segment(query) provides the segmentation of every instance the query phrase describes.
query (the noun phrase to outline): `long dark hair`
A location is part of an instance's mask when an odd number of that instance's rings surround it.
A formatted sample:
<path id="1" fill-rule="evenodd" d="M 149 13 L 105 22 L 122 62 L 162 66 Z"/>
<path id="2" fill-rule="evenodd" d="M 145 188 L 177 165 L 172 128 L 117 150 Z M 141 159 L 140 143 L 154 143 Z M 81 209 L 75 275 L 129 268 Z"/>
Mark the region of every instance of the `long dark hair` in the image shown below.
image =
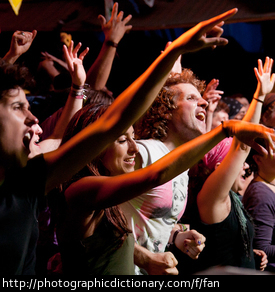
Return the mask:
<path id="1" fill-rule="evenodd" d="M 69 123 L 65 131 L 61 144 L 63 144 L 66 142 L 79 132 L 90 124 L 94 122 L 108 109 L 109 105 L 99 104 L 88 104 L 85 106 L 75 114 Z M 68 181 L 62 184 L 62 193 L 74 182 L 84 177 L 89 176 L 95 176 L 108 175 L 108 171 L 103 165 L 101 161 L 104 151 L 100 155 L 89 163 L 80 171 L 76 174 Z M 105 209 L 104 210 L 105 215 L 109 223 L 113 225 L 115 231 L 117 232 L 121 239 L 121 245 L 126 238 L 126 235 L 132 231 L 128 229 L 126 219 L 120 208 L 117 206 L 113 206 Z"/>

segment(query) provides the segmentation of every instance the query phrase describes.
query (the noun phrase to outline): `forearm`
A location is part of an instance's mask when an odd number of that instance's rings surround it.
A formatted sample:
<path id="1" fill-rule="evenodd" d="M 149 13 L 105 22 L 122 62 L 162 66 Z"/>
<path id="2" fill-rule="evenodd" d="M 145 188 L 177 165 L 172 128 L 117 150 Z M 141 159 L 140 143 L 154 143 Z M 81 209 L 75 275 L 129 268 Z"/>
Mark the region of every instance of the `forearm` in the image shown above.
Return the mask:
<path id="1" fill-rule="evenodd" d="M 63 135 L 68 124 L 71 119 L 76 112 L 82 108 L 83 104 L 83 99 L 79 99 L 74 97 L 70 93 L 67 100 L 60 117 L 58 120 L 53 133 L 49 138 L 54 139 L 62 139 Z"/>
<path id="2" fill-rule="evenodd" d="M 273 229 L 272 225 L 270 225 L 259 223 L 260 221 L 257 220 L 255 228 L 255 235 L 253 244 L 253 248 L 262 250 L 267 254 L 269 262 L 275 262 L 275 245 L 273 244 L 272 243 Z M 272 219 L 270 222 L 273 221 Z"/>
<path id="3" fill-rule="evenodd" d="M 212 126 L 213 116 L 214 113 L 211 111 L 207 111 L 206 120 L 206 132 L 212 131 L 211 130 Z"/>
<path id="4" fill-rule="evenodd" d="M 262 106 L 265 98 L 265 95 L 259 95 L 260 91 L 260 85 L 258 84 L 257 88 L 254 94 L 248 110 L 245 116 L 244 115 L 243 121 L 245 121 L 255 123 L 259 123 L 261 115 Z"/>
<path id="5" fill-rule="evenodd" d="M 102 46 L 101 50 L 97 58 L 93 64 L 90 68 L 87 73 L 87 82 L 91 87 L 92 89 L 96 90 L 100 90 L 106 86 L 111 70 L 113 62 L 116 52 L 116 48 L 112 46 L 107 45 L 105 41 Z"/>
<path id="6" fill-rule="evenodd" d="M 160 167 L 160 172 L 159 176 L 160 180 L 159 183 L 164 183 L 167 179 L 167 181 L 187 170 L 198 162 L 208 152 L 218 143 L 226 137 L 225 133 L 222 128 L 222 124 L 211 131 L 192 140 L 178 147 L 160 160 L 160 161 L 155 163 L 155 168 Z M 165 168 L 166 163 L 169 166 Z"/>
<path id="7" fill-rule="evenodd" d="M 152 253 L 150 251 L 136 243 L 135 242 L 134 253 L 134 264 L 141 268 L 145 270 L 148 268 L 148 265 L 151 259 L 151 255 Z"/>
<path id="8" fill-rule="evenodd" d="M 7 63 L 14 64 L 16 61 L 20 56 L 21 55 L 16 55 L 12 54 L 9 50 L 7 53 L 3 58 Z"/>

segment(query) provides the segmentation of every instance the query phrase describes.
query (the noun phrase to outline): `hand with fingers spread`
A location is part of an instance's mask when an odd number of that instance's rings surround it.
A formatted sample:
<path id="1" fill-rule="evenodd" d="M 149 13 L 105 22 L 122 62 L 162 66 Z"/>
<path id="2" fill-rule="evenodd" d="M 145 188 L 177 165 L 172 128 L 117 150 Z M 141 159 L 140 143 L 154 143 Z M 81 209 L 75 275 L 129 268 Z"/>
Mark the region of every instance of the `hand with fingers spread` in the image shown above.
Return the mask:
<path id="1" fill-rule="evenodd" d="M 272 58 L 266 57 L 264 65 L 264 67 L 261 59 L 258 60 L 258 69 L 254 67 L 254 70 L 256 77 L 258 81 L 257 90 L 258 96 L 264 96 L 271 92 L 274 86 L 275 80 L 275 74 L 271 74 L 274 61 Z"/>
<path id="2" fill-rule="evenodd" d="M 33 41 L 37 34 L 36 30 L 31 31 L 33 32 L 21 31 L 17 31 L 13 34 L 9 51 L 8 52 L 4 57 L 3 59 L 7 62 L 12 64 L 23 54 L 28 51 Z"/>
<path id="3" fill-rule="evenodd" d="M 126 32 L 130 31 L 132 27 L 132 25 L 127 25 L 127 23 L 131 20 L 132 16 L 133 15 L 128 15 L 127 17 L 123 19 L 124 14 L 123 10 L 118 13 L 118 3 L 115 3 L 113 7 L 111 18 L 108 23 L 103 15 L 99 15 L 98 18 L 105 36 L 105 41 L 110 41 L 116 43 L 114 44 L 118 44 Z"/>
<path id="4" fill-rule="evenodd" d="M 83 60 L 90 48 L 86 48 L 78 57 L 78 53 L 82 45 L 80 42 L 73 50 L 74 43 L 72 40 L 68 49 L 66 45 L 63 46 L 63 50 L 65 58 L 66 61 L 68 65 L 68 69 L 71 75 L 72 79 L 72 83 L 78 86 L 83 86 L 85 82 L 86 78 L 86 73 L 83 64 Z"/>

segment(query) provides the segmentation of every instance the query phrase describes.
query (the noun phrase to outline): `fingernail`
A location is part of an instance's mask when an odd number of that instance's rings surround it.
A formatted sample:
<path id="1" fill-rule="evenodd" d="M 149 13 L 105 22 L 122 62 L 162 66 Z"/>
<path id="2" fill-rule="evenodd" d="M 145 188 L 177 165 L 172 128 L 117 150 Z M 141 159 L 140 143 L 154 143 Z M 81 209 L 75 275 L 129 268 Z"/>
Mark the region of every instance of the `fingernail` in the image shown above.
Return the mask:
<path id="1" fill-rule="evenodd" d="M 201 245 L 201 241 L 198 241 L 198 244 Z"/>

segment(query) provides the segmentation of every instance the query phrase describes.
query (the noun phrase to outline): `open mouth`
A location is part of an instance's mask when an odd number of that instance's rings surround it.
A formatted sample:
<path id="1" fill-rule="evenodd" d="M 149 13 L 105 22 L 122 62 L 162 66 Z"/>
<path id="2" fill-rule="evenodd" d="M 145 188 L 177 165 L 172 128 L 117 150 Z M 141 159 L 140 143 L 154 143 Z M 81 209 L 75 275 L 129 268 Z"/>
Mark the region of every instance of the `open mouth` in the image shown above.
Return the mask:
<path id="1" fill-rule="evenodd" d="M 197 114 L 196 117 L 197 119 L 201 121 L 205 121 L 205 114 L 202 112 L 201 112 Z"/>
<path id="2" fill-rule="evenodd" d="M 135 158 L 133 157 L 131 158 L 125 159 L 124 162 L 125 162 L 132 165 L 135 164 Z"/>
<path id="3" fill-rule="evenodd" d="M 30 140 L 31 142 L 31 136 L 30 132 L 29 132 L 25 134 L 23 138 L 23 143 L 25 147 L 25 148 L 29 150 Z"/>

